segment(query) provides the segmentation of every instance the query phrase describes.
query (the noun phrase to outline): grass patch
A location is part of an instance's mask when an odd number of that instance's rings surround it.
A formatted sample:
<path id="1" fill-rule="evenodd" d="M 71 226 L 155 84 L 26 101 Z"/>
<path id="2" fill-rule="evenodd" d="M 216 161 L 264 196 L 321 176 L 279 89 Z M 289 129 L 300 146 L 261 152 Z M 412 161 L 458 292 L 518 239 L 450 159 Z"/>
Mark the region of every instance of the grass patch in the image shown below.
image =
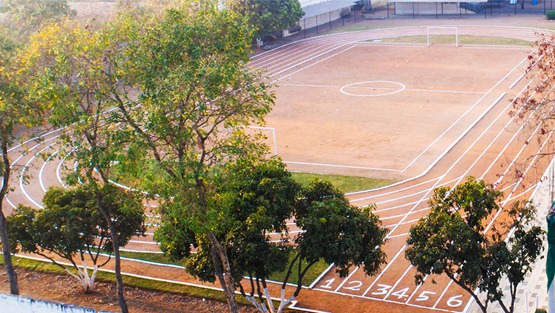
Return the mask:
<path id="1" fill-rule="evenodd" d="M 123 275 L 123 279 L 125 287 L 134 287 L 145 290 L 175 293 L 202 298 L 206 298 L 226 302 L 225 294 L 222 291 L 198 287 L 179 284 Z M 65 271 L 50 262 L 36 260 L 14 256 L 12 256 L 12 262 L 15 267 L 37 272 L 62 275 L 68 275 Z M 304 276 L 303 284 L 307 286 L 315 280 L 328 266 L 325 262 L 321 261 L 312 266 L 311 270 Z M 100 270 L 97 273 L 96 280 L 101 282 L 116 283 L 114 274 Z M 285 273 L 278 273 L 268 279 L 276 281 L 281 281 L 285 278 Z M 243 296 L 237 296 L 238 303 L 245 305 L 251 305 Z M 289 282 L 296 283 L 297 278 L 296 273 L 292 273 Z M 3 256 L 0 260 L 0 266 L 4 264 Z M 151 255 L 147 253 L 136 253 L 139 255 Z"/>
<path id="2" fill-rule="evenodd" d="M 321 259 L 311 267 L 303 278 L 302 285 L 305 286 L 309 286 L 313 281 L 317 279 L 324 270 L 330 265 Z M 281 282 L 285 281 L 286 270 L 279 273 L 275 273 L 268 278 L 270 280 Z M 295 264 L 292 272 L 289 278 L 288 283 L 297 284 L 298 278 L 297 267 L 298 269 L 298 264 Z M 306 262 L 303 261 L 302 265 L 306 267 Z M 290 257 L 289 263 L 293 257 L 293 253 Z"/>
<path id="3" fill-rule="evenodd" d="M 179 261 L 173 261 L 167 256 L 161 253 L 154 253 L 136 252 L 120 251 L 120 255 L 123 257 L 133 259 L 147 261 L 157 263 L 175 265 L 183 266 L 183 262 Z"/>
<path id="4" fill-rule="evenodd" d="M 203 288 L 153 280 L 124 275 L 123 276 L 124 285 L 128 287 L 134 287 L 147 290 L 176 293 L 197 297 L 213 299 L 219 301 L 226 302 L 226 298 L 222 291 Z M 30 259 L 20 257 L 12 256 L 12 261 L 15 267 L 38 272 L 55 274 L 68 275 L 65 271 L 54 265 L 50 262 L 46 262 Z M 114 274 L 102 271 L 98 271 L 96 278 L 97 281 L 112 283 L 116 283 Z M 239 304 L 247 305 L 251 304 L 241 296 L 237 297 Z M 0 265 L 4 264 L 3 256 L 0 260 Z"/>
<path id="5" fill-rule="evenodd" d="M 293 179 L 305 186 L 315 179 L 328 180 L 337 188 L 342 192 L 345 193 L 372 189 L 389 185 L 395 183 L 395 180 L 369 178 L 354 176 L 330 175 L 319 174 L 303 173 L 292 173 Z"/>
<path id="6" fill-rule="evenodd" d="M 121 256 L 132 259 L 147 261 L 165 264 L 169 264 L 183 266 L 183 261 L 173 261 L 168 257 L 158 253 L 127 252 L 121 250 Z M 306 286 L 310 285 L 329 265 L 321 259 L 320 261 L 313 265 L 309 270 L 303 279 L 302 284 Z M 282 271 L 284 272 L 275 273 L 268 278 L 270 280 L 281 282 L 285 279 L 286 271 Z M 295 284 L 297 283 L 298 277 L 296 270 L 296 265 L 295 268 L 290 277 L 288 282 Z M 303 261 L 303 266 L 307 265 Z M 292 258 L 291 254 L 289 262 Z"/>
<path id="7" fill-rule="evenodd" d="M 459 45 L 498 45 L 521 46 L 530 46 L 531 42 L 517 39 L 494 37 L 459 35 Z M 404 36 L 406 37 L 386 38 L 381 40 L 382 42 L 399 43 L 418 43 L 427 44 L 427 36 Z M 433 35 L 431 39 L 433 44 L 455 44 L 456 40 L 455 35 Z"/>
<path id="8" fill-rule="evenodd" d="M 377 188 L 392 184 L 396 182 L 395 180 L 382 179 L 378 178 L 370 178 L 355 176 L 332 175 L 324 174 L 316 174 L 300 172 L 292 172 L 292 176 L 294 180 L 303 185 L 306 186 L 313 180 L 318 179 L 330 181 L 334 186 L 344 193 L 366 190 Z M 112 176 L 111 178 L 119 183 L 136 188 L 140 190 L 145 190 L 146 186 L 141 185 L 143 181 L 136 179 L 132 179 L 131 175 L 127 174 L 126 171 L 118 166 L 114 166 L 112 170 Z M 149 170 L 145 165 L 143 174 L 137 176 L 145 177 L 154 170 Z"/>

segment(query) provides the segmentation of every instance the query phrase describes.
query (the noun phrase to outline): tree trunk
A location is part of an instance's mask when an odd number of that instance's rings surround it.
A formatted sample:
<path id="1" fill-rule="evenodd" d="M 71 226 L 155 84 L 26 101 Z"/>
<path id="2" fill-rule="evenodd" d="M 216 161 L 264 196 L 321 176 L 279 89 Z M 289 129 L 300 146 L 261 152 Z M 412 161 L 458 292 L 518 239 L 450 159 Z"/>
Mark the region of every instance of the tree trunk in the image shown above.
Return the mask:
<path id="1" fill-rule="evenodd" d="M 123 313 L 128 313 L 128 309 L 124 295 L 124 287 L 122 278 L 121 273 L 121 260 L 120 256 L 119 245 L 117 242 L 118 238 L 117 234 L 112 237 L 115 260 L 115 272 L 117 284 L 117 288 L 118 302 Z M 113 227 L 113 223 L 110 223 L 110 232 L 115 234 L 115 228 Z"/>
<path id="2" fill-rule="evenodd" d="M 6 220 L 4 214 L 0 211 L 0 239 L 1 239 L 4 262 L 5 269 L 8 276 L 10 288 L 10 293 L 14 295 L 18 295 L 19 291 L 17 277 L 15 270 L 12 263 L 12 259 L 8 237 Z M 2 204 L 3 200 L 4 199 L 0 199 L 0 208 Z"/>
<path id="3" fill-rule="evenodd" d="M 10 293 L 14 295 L 18 295 L 19 291 L 17 275 L 13 266 L 9 240 L 8 237 L 8 230 L 6 220 L 3 209 L 4 199 L 7 194 L 8 190 L 10 174 L 10 164 L 8 156 L 8 149 L 6 141 L 2 140 L 1 144 L 2 164 L 1 169 L 3 166 L 2 185 L 0 192 L 0 239 L 2 246 L 5 269 L 8 276 L 10 287 Z"/>
<path id="4" fill-rule="evenodd" d="M 118 303 L 120 307 L 122 313 L 129 313 L 124 294 L 124 287 L 122 278 L 121 273 L 121 261 L 119 247 L 119 237 L 117 231 L 109 213 L 103 208 L 99 191 L 97 191 L 97 207 L 98 209 L 104 217 L 108 224 L 110 232 L 110 237 L 111 237 L 114 255 L 115 265 L 115 273 L 117 285 L 117 291 Z"/>
<path id="5" fill-rule="evenodd" d="M 229 309 L 231 313 L 238 313 L 238 305 L 235 296 L 235 285 L 228 259 L 223 247 L 221 246 L 216 237 L 211 233 L 207 233 L 208 237 L 211 243 L 211 253 L 215 269 L 215 272 L 222 287 L 228 302 Z"/>

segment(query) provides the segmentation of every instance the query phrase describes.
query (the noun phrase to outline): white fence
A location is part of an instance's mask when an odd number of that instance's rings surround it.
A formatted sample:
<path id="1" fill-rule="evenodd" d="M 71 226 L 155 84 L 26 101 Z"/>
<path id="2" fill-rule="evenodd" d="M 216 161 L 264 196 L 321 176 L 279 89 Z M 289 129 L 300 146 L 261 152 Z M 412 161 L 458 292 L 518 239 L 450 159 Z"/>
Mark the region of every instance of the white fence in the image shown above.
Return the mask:
<path id="1" fill-rule="evenodd" d="M 38 300 L 36 300 L 24 297 L 5 294 L 0 294 L 0 312 L 5 313 L 97 313 L 95 309 L 80 307 L 58 303 Z M 109 313 L 104 311 L 98 311 L 99 313 Z"/>

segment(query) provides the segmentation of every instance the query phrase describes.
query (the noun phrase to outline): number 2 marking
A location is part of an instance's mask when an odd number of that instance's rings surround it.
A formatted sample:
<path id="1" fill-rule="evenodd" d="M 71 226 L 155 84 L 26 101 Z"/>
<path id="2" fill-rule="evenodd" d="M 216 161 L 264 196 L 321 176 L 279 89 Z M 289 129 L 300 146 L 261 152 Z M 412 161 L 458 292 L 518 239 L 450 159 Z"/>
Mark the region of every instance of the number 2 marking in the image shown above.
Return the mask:
<path id="1" fill-rule="evenodd" d="M 360 281 L 351 281 L 346 284 L 351 285 L 348 287 L 344 287 L 342 288 L 355 291 L 359 291 L 361 286 L 364 284 Z"/>

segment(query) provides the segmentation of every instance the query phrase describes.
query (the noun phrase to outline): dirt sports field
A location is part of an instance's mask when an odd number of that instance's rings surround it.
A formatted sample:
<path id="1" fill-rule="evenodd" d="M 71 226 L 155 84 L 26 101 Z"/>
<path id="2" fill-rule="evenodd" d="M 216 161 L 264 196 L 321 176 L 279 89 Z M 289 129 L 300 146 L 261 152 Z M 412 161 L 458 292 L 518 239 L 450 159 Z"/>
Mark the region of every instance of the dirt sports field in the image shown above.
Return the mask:
<path id="1" fill-rule="evenodd" d="M 512 108 L 511 100 L 522 92 L 531 78 L 523 75 L 531 48 L 526 46 L 472 46 L 405 44 L 386 44 L 384 38 L 426 35 L 428 25 L 450 27 L 432 29 L 433 34 L 452 33 L 456 29 L 460 35 L 492 36 L 534 40 L 537 28 L 522 27 L 527 23 L 546 26 L 539 16 L 483 20 L 393 20 L 368 22 L 367 30 L 316 37 L 295 42 L 255 55 L 251 62 L 251 67 L 266 69 L 269 77 L 277 83 L 277 105 L 267 120 L 267 126 L 275 130 L 277 152 L 287 163 L 290 170 L 390 178 L 401 182 L 382 189 L 350 194 L 350 200 L 357 205 L 377 204 L 377 213 L 390 231 L 385 249 L 388 255 L 388 263 L 376 277 L 368 277 L 355 267 L 346 279 L 340 279 L 331 268 L 301 294 L 294 307 L 327 312 L 465 312 L 471 302 L 467 293 L 444 277 L 428 277 L 422 286 L 414 286 L 414 269 L 404 257 L 406 236 L 410 226 L 427 213 L 427 202 L 435 187 L 458 184 L 470 175 L 495 183 L 505 194 L 504 205 L 516 199 L 529 199 L 550 160 L 531 156 L 551 148 L 532 139 L 533 132 L 522 128 L 507 114 Z M 22 149 L 15 146 L 10 157 L 31 180 L 27 186 L 14 181 L 17 190 L 9 196 L 10 202 L 38 205 L 47 185 L 60 184 L 58 175 L 60 168 L 54 160 L 44 160 L 33 155 L 56 148 L 55 134 L 49 134 L 40 145 L 28 144 L 29 154 L 22 155 Z M 123 266 L 124 272 L 191 284 L 199 284 L 181 270 L 128 260 Z M 131 250 L 154 251 L 158 248 L 148 236 L 133 241 L 126 248 Z M 513 175 L 517 170 L 522 176 Z"/>

